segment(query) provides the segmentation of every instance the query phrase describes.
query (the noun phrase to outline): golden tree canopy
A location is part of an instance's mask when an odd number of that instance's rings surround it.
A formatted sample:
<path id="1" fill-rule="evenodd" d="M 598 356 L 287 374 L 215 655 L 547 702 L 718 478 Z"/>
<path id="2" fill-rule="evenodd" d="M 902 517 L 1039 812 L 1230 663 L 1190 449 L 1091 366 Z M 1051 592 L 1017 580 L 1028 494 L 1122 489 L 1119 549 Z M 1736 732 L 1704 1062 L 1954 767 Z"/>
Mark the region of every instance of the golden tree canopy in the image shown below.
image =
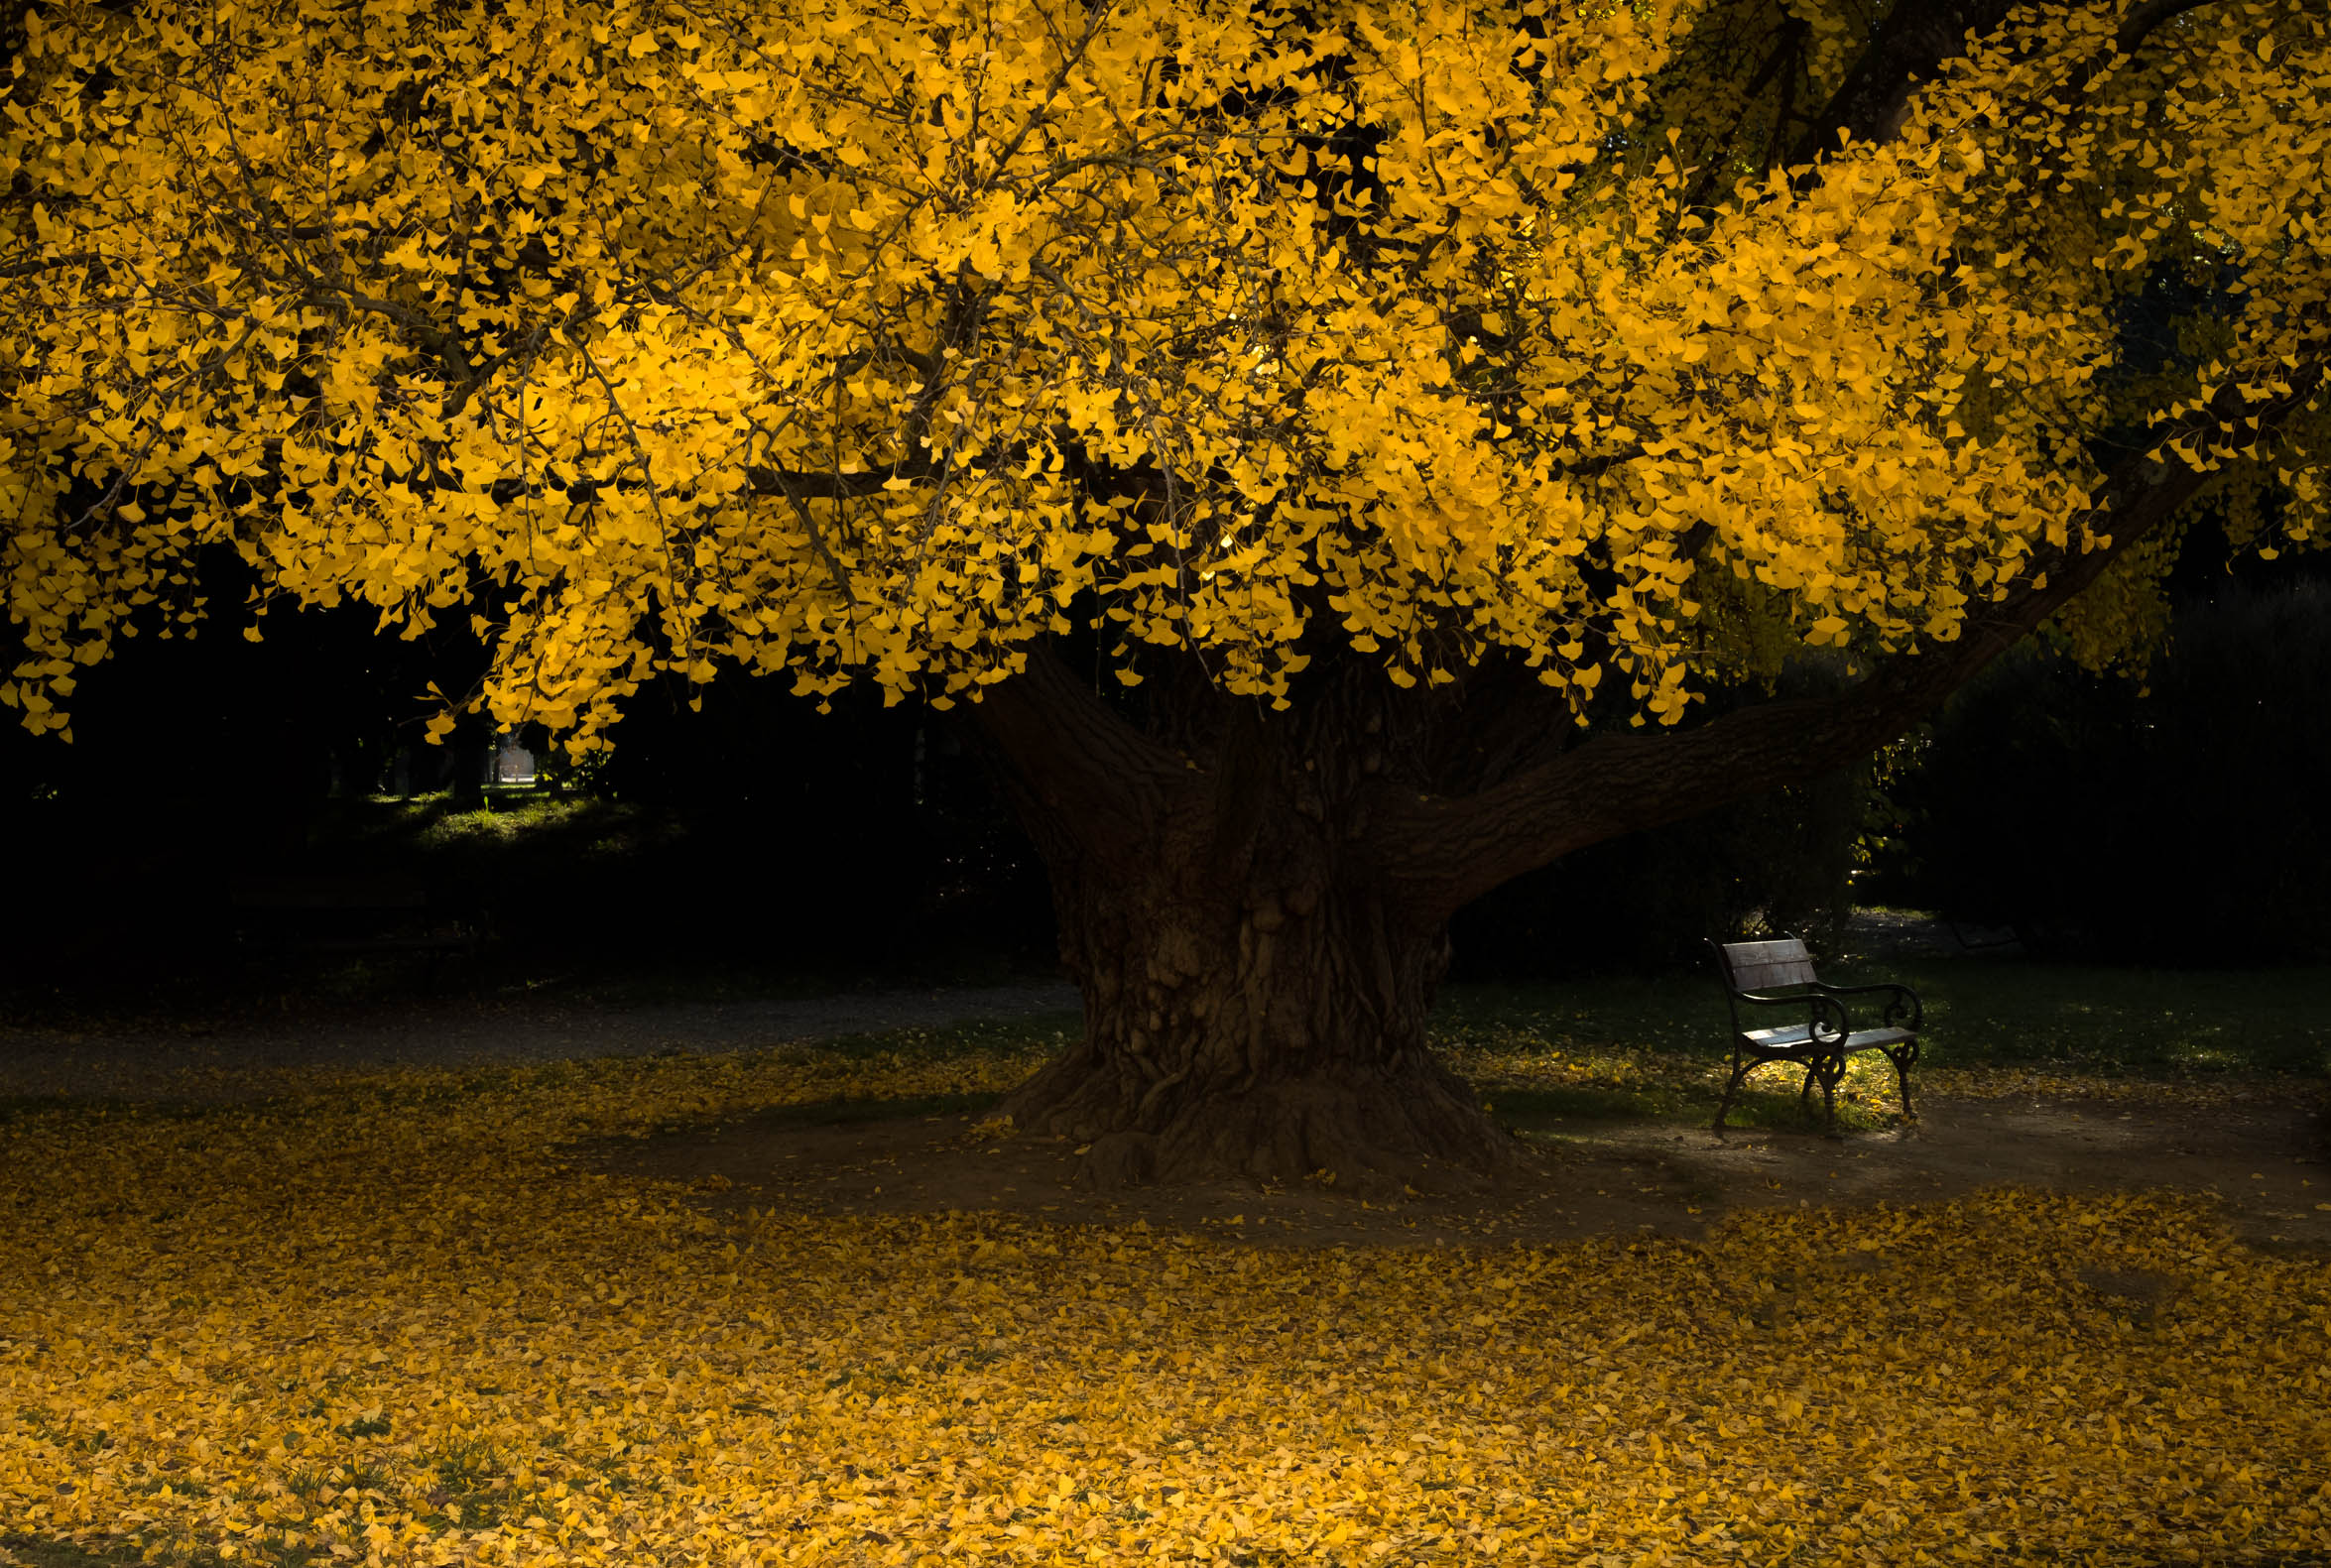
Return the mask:
<path id="1" fill-rule="evenodd" d="M 476 701 L 596 745 L 617 701 L 657 671 L 787 670 L 810 692 L 860 679 L 944 700 L 1013 673 L 1032 642 L 1097 616 L 1119 680 L 1136 682 L 1153 648 L 1195 648 L 1223 688 L 1287 701 L 1291 677 L 1322 654 L 1381 661 L 1395 682 L 1438 682 L 1500 649 L 1580 704 L 1613 674 L 1659 720 L 1681 715 L 1693 676 L 1761 671 L 1807 642 L 1875 654 L 1955 637 L 1972 609 L 2110 534 L 2100 477 L 2132 445 L 2208 467 L 2237 529 L 2301 540 L 2322 528 L 2320 369 L 2331 330 L 2331 24 L 2312 0 L 2179 7 L 2131 55 L 2115 46 L 2133 8 L 2105 0 L 2026 13 L 1903 102 L 1883 139 L 1840 139 L 1812 169 L 1772 156 L 1754 40 L 1796 28 L 1811 91 L 1834 87 L 1866 26 L 1835 0 L 1793 6 L 1230 0 L 218 0 L 34 11 L 0 140 L 14 184 L 1 235 L 3 570 L 24 653 L 0 695 L 39 729 L 63 727 L 75 671 L 148 617 L 193 615 L 192 552 L 231 541 L 278 598 L 370 604 L 408 632 L 481 606 L 497 661 Z M 2099 648 L 2143 629 L 2140 558 L 2081 630 Z M 2282 416 L 2224 434 L 2229 397 Z"/>

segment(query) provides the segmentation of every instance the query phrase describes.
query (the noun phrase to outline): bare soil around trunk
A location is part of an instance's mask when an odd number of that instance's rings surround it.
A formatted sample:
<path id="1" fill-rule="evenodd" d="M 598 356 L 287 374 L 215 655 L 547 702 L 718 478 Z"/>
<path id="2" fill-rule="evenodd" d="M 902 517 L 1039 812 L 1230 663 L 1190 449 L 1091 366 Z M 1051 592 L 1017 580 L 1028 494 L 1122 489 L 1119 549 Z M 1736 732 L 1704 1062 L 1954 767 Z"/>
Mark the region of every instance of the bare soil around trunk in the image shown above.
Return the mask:
<path id="1" fill-rule="evenodd" d="M 1077 1180 L 1079 1149 L 1067 1141 L 1010 1136 L 956 1113 L 835 1122 L 799 1109 L 582 1152 L 610 1171 L 689 1182 L 707 1204 L 856 1213 L 998 1211 L 1064 1225 L 1150 1224 L 1289 1247 L 1470 1247 L 1557 1243 L 1598 1235 L 1695 1236 L 1728 1211 L 1762 1207 L 1912 1205 L 2002 1185 L 2068 1190 L 2185 1189 L 2217 1194 L 2237 1235 L 2263 1249 L 2331 1257 L 2331 1161 L 2318 1109 L 2265 1089 L 2209 1105 L 2145 1105 L 2117 1099 L 1929 1099 L 1917 1124 L 1834 1141 L 1800 1131 L 1709 1131 L 1656 1123 L 1575 1122 L 1529 1130 L 1523 1166 L 1495 1198 L 1407 1194 L 1380 1202 L 1312 1183 L 1161 1186 L 1098 1194 Z"/>

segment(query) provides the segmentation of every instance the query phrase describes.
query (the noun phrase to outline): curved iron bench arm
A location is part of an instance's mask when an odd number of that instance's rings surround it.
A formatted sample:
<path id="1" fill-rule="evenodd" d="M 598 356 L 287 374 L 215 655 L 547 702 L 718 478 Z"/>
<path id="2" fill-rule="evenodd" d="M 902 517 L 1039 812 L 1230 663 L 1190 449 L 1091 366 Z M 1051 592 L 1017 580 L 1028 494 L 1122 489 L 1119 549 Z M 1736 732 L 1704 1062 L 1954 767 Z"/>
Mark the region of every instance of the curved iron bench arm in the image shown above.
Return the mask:
<path id="1" fill-rule="evenodd" d="M 1737 991 L 1731 995 L 1738 1002 L 1764 1006 L 1791 1006 L 1808 1009 L 1808 1030 L 1812 1043 L 1826 1046 L 1841 1043 L 1850 1031 L 1850 1023 L 1843 1006 L 1827 996 L 1814 992 L 1796 995 L 1782 995 Z M 1779 1059 L 1797 1047 L 1774 1048 L 1772 1054 Z"/>
<path id="2" fill-rule="evenodd" d="M 1809 982 L 1813 990 L 1828 996 L 1851 996 L 1889 994 L 1890 998 L 1883 1011 L 1884 1023 L 1916 1030 L 1922 1022 L 1922 1005 L 1912 988 L 1897 983 L 1883 983 L 1843 986 L 1817 981 Z"/>

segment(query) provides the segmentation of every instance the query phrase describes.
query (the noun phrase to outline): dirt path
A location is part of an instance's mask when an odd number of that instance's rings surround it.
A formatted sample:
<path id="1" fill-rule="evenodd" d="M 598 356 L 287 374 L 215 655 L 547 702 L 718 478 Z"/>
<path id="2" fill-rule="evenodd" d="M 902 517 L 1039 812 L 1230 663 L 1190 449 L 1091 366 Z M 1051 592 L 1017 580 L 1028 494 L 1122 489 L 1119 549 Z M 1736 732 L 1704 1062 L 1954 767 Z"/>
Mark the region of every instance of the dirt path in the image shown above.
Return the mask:
<path id="1" fill-rule="evenodd" d="M 1080 1011 L 1079 993 L 1066 980 L 1033 980 L 999 986 L 899 989 L 791 1000 L 671 1004 L 618 1008 L 577 1005 L 539 995 L 473 1000 L 411 1000 L 360 1009 L 247 1015 L 231 1022 L 149 1022 L 81 1030 L 25 1026 L 0 1018 L 0 1096 L 229 1099 L 264 1091 L 267 1076 L 303 1069 L 352 1071 L 409 1066 L 467 1066 L 679 1050 L 712 1053 L 910 1027 L 941 1027 L 967 1022 Z M 1862 910 L 1850 921 L 1846 939 L 1856 952 L 1936 956 L 1967 952 L 1948 926 L 1927 917 L 1884 910 Z"/>
<path id="2" fill-rule="evenodd" d="M 941 1027 L 966 1022 L 1079 1010 L 1078 993 L 1063 981 L 861 993 L 797 1000 L 663 1005 L 624 1009 L 583 1008 L 528 1001 L 418 1002 L 339 1016 L 252 1020 L 191 1029 L 156 1025 L 97 1033 L 0 1026 L 0 1095 L 230 1098 L 262 1088 L 267 1075 L 297 1069 L 354 1071 L 405 1066 L 462 1066 L 680 1050 L 713 1053 L 911 1027 Z"/>
<path id="3" fill-rule="evenodd" d="M 2331 1257 L 2331 1170 L 2315 1111 L 2264 1093 L 2211 1113 L 2091 1101 L 1930 1099 L 1917 1127 L 1831 1141 L 1804 1132 L 1711 1132 L 1660 1125 L 1582 1123 L 1538 1132 L 1539 1166 L 1521 1186 L 1495 1199 L 1421 1197 L 1374 1205 L 1315 1186 L 1147 1190 L 1101 1197 L 1074 1185 L 1075 1150 L 1061 1143 L 993 1138 L 961 1115 L 821 1125 L 797 1111 L 589 1153 L 607 1169 L 694 1182 L 708 1203 L 847 1212 L 1003 1211 L 1062 1224 L 1151 1223 L 1286 1246 L 1430 1246 L 1556 1242 L 1593 1234 L 1696 1234 L 1726 1209 L 1929 1202 L 2004 1183 L 2066 1190 L 2171 1187 L 2218 1194 L 2237 1233 L 2259 1247 Z"/>
<path id="4" fill-rule="evenodd" d="M 1585 1121 L 1531 1129 L 1539 1155 L 1530 1177 L 1497 1199 L 1412 1197 L 1386 1206 L 1310 1185 L 1267 1191 L 1244 1185 L 1099 1196 L 1074 1186 L 1075 1150 L 1064 1144 L 992 1138 L 958 1115 L 831 1122 L 832 1111 L 797 1108 L 726 1127 L 585 1152 L 609 1168 L 699 1183 L 706 1202 L 858 1212 L 1004 1211 L 1063 1224 L 1150 1222 L 1287 1245 L 1473 1245 L 1565 1240 L 1591 1234 L 1693 1233 L 1726 1210 L 1760 1206 L 1927 1202 L 2002 1183 L 2067 1189 L 2172 1187 L 2218 1193 L 2237 1232 L 2260 1246 L 2331 1257 L 2331 1143 L 2314 1107 L 2266 1088 L 2217 1110 L 2094 1100 L 1925 1098 L 1917 1127 L 1830 1142 L 1802 1132 L 1736 1131 L 1720 1138 L 1693 1127 Z M 325 1019 L 290 1017 L 199 1030 L 154 1026 L 90 1034 L 0 1025 L 0 1095 L 238 1098 L 262 1091 L 283 1071 L 467 1065 L 680 1050 L 712 1053 L 849 1034 L 1077 1010 L 1073 987 L 1042 983 L 857 994 L 805 1000 L 592 1009 L 528 1002 L 415 1004 Z M 1905 921 L 1905 930 L 1864 933 L 1896 941 L 1932 938 L 1931 922 Z"/>

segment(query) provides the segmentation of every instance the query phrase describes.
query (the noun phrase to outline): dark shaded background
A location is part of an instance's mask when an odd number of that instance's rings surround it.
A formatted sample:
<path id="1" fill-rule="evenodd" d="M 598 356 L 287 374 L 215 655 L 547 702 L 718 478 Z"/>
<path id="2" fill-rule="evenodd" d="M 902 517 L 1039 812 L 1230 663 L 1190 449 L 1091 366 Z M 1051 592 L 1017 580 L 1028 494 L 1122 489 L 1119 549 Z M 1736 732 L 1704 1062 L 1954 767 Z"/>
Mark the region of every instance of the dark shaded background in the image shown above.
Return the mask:
<path id="1" fill-rule="evenodd" d="M 573 769 L 536 741 L 544 778 L 524 790 L 483 786 L 490 732 L 480 723 L 439 748 L 421 744 L 429 684 L 467 691 L 485 659 L 465 630 L 401 642 L 358 609 L 269 616 L 263 642 L 246 641 L 249 610 L 226 608 L 193 640 L 144 633 L 81 681 L 70 746 L 0 727 L 0 830 L 12 895 L 0 903 L 0 1002 L 18 1013 L 363 997 L 427 987 L 491 993 L 560 987 L 601 998 L 789 992 L 836 984 L 992 980 L 1053 966 L 1048 891 L 1032 850 L 944 717 L 848 693 L 824 716 L 775 682 L 729 677 L 704 688 L 699 712 L 676 685 L 641 693 L 601 762 Z M 1884 903 L 2018 931 L 2030 948 L 2150 964 L 2324 962 L 2331 947 L 2331 582 L 2320 561 L 2231 571 L 2223 547 L 2180 562 L 2173 640 L 2146 680 L 2087 674 L 2041 645 L 2019 650 L 1872 767 L 1831 774 L 1670 828 L 1604 845 L 1500 890 L 1460 915 L 1453 933 L 1460 979 L 1696 964 L 1705 937 L 1776 928 L 1832 936 L 1851 904 Z M 423 889 L 426 911 L 282 914 L 236 907 L 235 889 L 282 877 Z M 303 955 L 287 936 L 412 928 L 458 921 L 491 936 L 478 956 L 430 966 L 412 958 Z M 227 557 L 204 567 L 212 604 L 241 607 L 249 584 Z"/>

